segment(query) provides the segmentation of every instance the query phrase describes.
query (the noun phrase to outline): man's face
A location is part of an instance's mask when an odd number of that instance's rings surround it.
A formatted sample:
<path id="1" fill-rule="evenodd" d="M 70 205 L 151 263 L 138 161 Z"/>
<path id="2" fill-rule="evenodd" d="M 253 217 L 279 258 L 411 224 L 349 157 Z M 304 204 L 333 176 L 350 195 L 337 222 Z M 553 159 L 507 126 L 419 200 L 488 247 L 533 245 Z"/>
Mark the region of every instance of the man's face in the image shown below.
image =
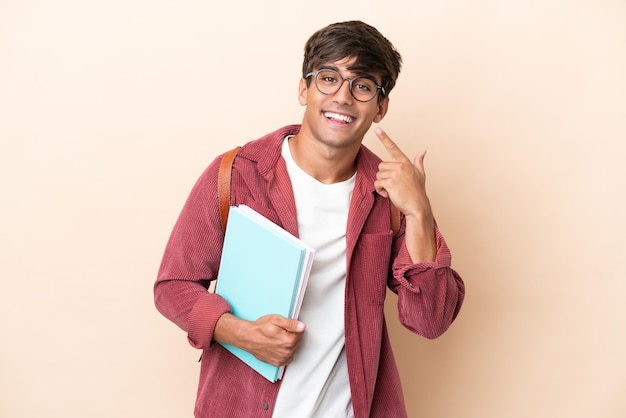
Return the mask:
<path id="1" fill-rule="evenodd" d="M 306 79 L 301 79 L 299 89 L 299 102 L 306 107 L 301 132 L 312 135 L 316 140 L 333 147 L 359 146 L 365 134 L 373 122 L 380 122 L 386 113 L 388 105 L 388 98 L 386 97 L 379 101 L 378 95 L 368 102 L 357 101 L 350 92 L 350 85 L 349 81 L 344 81 L 339 90 L 333 94 L 324 94 L 319 91 L 315 83 L 314 76 L 311 76 L 308 88 Z M 338 72 L 342 77 L 352 78 L 362 76 L 374 77 L 376 83 L 380 85 L 380 77 L 373 74 L 355 74 L 347 69 L 354 61 L 354 57 L 326 64 L 320 68 L 332 69 Z"/>

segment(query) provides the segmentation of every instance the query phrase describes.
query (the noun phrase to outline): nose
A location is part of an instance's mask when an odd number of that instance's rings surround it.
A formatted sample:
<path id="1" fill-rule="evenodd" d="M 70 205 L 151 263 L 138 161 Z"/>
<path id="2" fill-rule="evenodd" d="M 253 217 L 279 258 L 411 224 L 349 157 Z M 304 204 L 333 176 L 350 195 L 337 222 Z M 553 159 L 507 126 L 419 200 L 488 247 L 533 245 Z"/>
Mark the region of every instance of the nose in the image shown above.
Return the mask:
<path id="1" fill-rule="evenodd" d="M 333 99 L 337 102 L 343 104 L 347 104 L 352 103 L 353 99 L 354 99 L 351 92 L 352 82 L 349 78 L 343 78 L 342 83 L 338 91 L 333 95 Z"/>

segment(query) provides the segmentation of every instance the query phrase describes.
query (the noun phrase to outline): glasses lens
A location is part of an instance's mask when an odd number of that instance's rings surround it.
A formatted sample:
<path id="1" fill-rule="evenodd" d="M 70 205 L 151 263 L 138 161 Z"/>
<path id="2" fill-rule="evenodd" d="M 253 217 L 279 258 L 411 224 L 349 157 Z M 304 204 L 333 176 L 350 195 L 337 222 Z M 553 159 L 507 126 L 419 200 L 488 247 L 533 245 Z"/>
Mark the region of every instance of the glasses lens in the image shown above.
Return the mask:
<path id="1" fill-rule="evenodd" d="M 377 84 L 372 80 L 368 78 L 360 77 L 361 78 L 354 79 L 352 83 L 352 94 L 357 100 L 362 101 L 369 101 L 376 95 L 377 91 Z"/>
<path id="2" fill-rule="evenodd" d="M 316 79 L 315 79 L 317 88 L 324 94 L 328 95 L 333 94 L 338 91 L 341 85 L 342 79 L 339 73 L 333 70 L 322 70 L 317 73 Z"/>

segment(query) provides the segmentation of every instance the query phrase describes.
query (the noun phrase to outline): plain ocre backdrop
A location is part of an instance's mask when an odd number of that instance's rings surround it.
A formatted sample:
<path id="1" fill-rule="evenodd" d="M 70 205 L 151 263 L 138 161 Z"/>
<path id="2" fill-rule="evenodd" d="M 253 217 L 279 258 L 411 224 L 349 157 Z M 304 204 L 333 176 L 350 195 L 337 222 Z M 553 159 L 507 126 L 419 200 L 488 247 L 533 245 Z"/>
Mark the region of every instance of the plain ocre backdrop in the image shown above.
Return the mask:
<path id="1" fill-rule="evenodd" d="M 185 334 L 157 313 L 152 301 L 152 286 L 167 238 L 186 197 L 199 174 L 218 153 L 302 118 L 296 95 L 304 42 L 316 29 L 338 20 L 361 19 L 379 28 L 402 52 L 405 65 L 391 99 L 390 112 L 380 124 L 410 156 L 426 147 L 427 186 L 441 228 L 453 252 L 453 264 L 467 282 L 467 300 L 458 319 L 444 336 L 430 342 L 399 327 L 390 294 L 387 313 L 411 418 L 618 418 L 626 416 L 626 357 L 624 245 L 626 186 L 626 3 L 622 0 L 533 0 L 302 2 L 289 0 L 229 2 L 146 0 L 0 0 L 0 417 L 7 418 L 191 417 L 198 374 L 198 352 L 187 345 Z M 365 142 L 384 157 L 372 132 Z"/>

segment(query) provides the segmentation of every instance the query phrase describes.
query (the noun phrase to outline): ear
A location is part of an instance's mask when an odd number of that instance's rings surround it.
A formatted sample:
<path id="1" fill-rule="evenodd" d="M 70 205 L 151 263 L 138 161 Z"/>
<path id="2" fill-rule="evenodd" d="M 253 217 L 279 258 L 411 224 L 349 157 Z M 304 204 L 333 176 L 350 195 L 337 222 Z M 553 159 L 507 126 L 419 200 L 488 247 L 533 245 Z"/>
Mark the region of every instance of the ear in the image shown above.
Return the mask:
<path id="1" fill-rule="evenodd" d="M 299 102 L 302 106 L 306 106 L 307 102 L 307 95 L 308 91 L 307 80 L 301 77 L 298 89 L 298 98 Z"/>
<path id="2" fill-rule="evenodd" d="M 387 112 L 389 104 L 389 97 L 385 97 L 384 99 L 377 104 L 378 110 L 373 120 L 373 122 L 377 123 L 381 121 L 383 119 Z"/>

